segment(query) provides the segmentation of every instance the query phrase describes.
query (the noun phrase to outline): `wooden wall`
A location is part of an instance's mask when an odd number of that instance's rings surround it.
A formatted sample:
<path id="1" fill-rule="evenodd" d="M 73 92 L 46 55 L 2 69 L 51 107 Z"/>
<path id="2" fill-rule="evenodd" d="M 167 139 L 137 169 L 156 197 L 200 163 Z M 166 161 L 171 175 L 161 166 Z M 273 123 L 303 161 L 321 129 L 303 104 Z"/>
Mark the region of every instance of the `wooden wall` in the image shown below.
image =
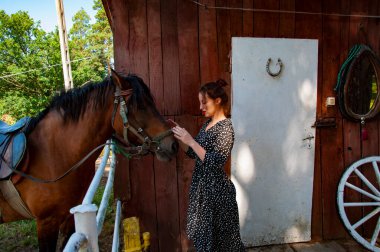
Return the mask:
<path id="1" fill-rule="evenodd" d="M 337 107 L 325 107 L 326 97 L 335 96 L 334 88 L 338 71 L 347 56 L 349 48 L 356 43 L 367 43 L 379 54 L 380 19 L 348 16 L 317 15 L 286 13 L 270 13 L 235 10 L 219 10 L 201 7 L 188 0 L 102 0 L 114 33 L 115 69 L 122 72 L 138 74 L 148 83 L 156 99 L 157 106 L 162 114 L 173 119 L 195 134 L 202 122 L 198 107 L 197 94 L 200 84 L 221 77 L 231 82 L 230 65 L 231 36 L 319 39 L 319 49 L 317 119 L 332 117 L 336 119 L 337 127 L 317 128 L 312 223 L 312 235 L 314 239 L 333 239 L 348 236 L 337 215 L 336 202 L 337 183 L 344 169 L 352 162 L 369 155 L 379 155 L 379 120 L 374 120 L 365 124 L 370 138 L 364 142 L 360 140 L 360 124 L 343 119 Z M 152 235 L 152 251 L 185 251 L 190 246 L 185 234 L 187 195 L 194 162 L 179 152 L 177 159 L 169 163 L 162 163 L 151 157 L 131 161 L 130 168 L 132 199 L 126 203 L 125 214 L 139 216 L 142 224 L 143 231 L 150 231 Z M 203 0 L 199 1 L 210 6 L 223 6 L 237 8 L 278 10 L 319 13 L 332 13 L 368 15 L 380 15 L 380 0 L 308 0 Z M 127 162 L 119 158 L 119 167 L 125 167 Z"/>

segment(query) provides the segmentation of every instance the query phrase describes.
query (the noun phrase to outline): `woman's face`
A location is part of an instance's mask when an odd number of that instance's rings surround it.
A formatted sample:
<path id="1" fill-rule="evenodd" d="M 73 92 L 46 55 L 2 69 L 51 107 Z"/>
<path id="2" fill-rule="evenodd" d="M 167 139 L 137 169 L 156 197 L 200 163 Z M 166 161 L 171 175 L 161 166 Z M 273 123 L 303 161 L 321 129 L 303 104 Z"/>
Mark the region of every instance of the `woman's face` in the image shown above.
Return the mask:
<path id="1" fill-rule="evenodd" d="M 198 93 L 200 94 L 198 96 L 200 104 L 200 109 L 205 117 L 210 117 L 214 116 L 215 112 L 216 112 L 221 109 L 220 104 L 220 100 L 219 98 L 215 99 L 210 98 L 207 94 Z"/>

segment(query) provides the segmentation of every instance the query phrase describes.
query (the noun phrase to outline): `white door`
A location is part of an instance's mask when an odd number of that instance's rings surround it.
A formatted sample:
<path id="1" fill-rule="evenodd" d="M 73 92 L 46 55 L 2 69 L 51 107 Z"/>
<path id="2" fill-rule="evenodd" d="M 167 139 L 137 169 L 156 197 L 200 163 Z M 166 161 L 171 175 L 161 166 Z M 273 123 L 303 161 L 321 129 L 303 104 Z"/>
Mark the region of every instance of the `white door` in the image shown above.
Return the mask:
<path id="1" fill-rule="evenodd" d="M 313 187 L 315 129 L 311 127 L 315 121 L 316 111 L 318 61 L 318 40 L 265 38 L 232 38 L 232 119 L 236 136 L 235 143 L 232 153 L 232 178 L 237 190 L 237 199 L 238 203 L 242 238 L 245 244 L 252 246 L 305 241 L 310 240 L 311 232 L 312 191 Z M 279 61 L 282 61 L 282 71 L 278 76 L 274 77 L 268 74 L 267 70 L 274 75 L 279 72 L 280 66 Z M 268 58 L 272 60 L 268 66 Z"/>

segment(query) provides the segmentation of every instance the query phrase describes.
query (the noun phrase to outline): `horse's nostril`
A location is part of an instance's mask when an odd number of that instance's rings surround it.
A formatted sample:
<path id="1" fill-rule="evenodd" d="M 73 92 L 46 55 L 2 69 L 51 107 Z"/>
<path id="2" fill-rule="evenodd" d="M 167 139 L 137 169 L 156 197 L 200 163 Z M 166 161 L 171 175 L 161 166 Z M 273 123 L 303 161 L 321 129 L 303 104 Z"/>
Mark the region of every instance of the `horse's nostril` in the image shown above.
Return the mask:
<path id="1" fill-rule="evenodd" d="M 173 142 L 172 146 L 172 150 L 175 154 L 178 150 L 179 145 L 177 141 L 175 141 L 176 142 Z"/>

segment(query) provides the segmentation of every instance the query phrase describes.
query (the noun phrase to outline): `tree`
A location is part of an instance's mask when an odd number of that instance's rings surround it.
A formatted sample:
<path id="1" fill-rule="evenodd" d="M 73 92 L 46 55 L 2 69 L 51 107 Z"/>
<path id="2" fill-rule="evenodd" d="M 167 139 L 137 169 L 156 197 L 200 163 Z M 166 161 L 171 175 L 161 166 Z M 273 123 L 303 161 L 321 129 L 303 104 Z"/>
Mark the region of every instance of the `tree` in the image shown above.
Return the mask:
<path id="1" fill-rule="evenodd" d="M 34 116 L 44 108 L 50 100 L 52 96 L 63 89 L 63 79 L 58 31 L 46 33 L 40 26 L 39 22 L 35 22 L 26 12 L 20 11 L 11 15 L 7 15 L 4 10 L 0 10 L 0 120 L 6 115 L 11 118 L 18 119 L 24 116 Z M 74 85 L 79 86 L 89 81 L 100 81 L 109 74 L 112 65 L 113 47 L 112 34 L 105 11 L 100 0 L 94 0 L 93 8 L 97 11 L 94 24 L 90 24 L 90 16 L 82 9 L 73 16 L 73 26 L 69 32 L 69 47 Z"/>
<path id="2" fill-rule="evenodd" d="M 91 81 L 97 81 L 104 78 L 111 73 L 113 51 L 112 47 L 113 45 L 112 34 L 104 8 L 100 0 L 95 0 L 94 3 L 93 9 L 97 11 L 95 18 L 95 23 L 91 26 L 89 15 L 82 9 L 75 14 L 73 18 L 73 26 L 70 31 L 69 35 L 70 45 L 70 55 L 72 55 L 72 68 L 74 83 L 75 86 L 81 85 L 86 82 Z M 76 62 L 75 60 L 81 60 Z"/>
<path id="3" fill-rule="evenodd" d="M 25 115 L 35 115 L 46 103 L 55 92 L 62 84 L 62 69 L 48 67 L 51 65 L 59 64 L 60 60 L 58 32 L 47 33 L 40 28 L 39 22 L 35 22 L 26 12 L 20 11 L 11 15 L 7 15 L 2 9 L 0 12 L 0 77 L 0 114 L 8 114 L 16 118 L 19 118 Z M 30 71 L 33 69 L 39 69 L 35 71 Z"/>
<path id="4" fill-rule="evenodd" d="M 111 27 L 110 27 L 106 13 L 102 4 L 101 0 L 94 0 L 94 4 L 93 9 L 97 11 L 95 17 L 96 21 L 92 27 L 92 32 L 90 38 L 92 46 L 92 50 L 95 52 L 100 52 L 100 58 L 102 65 L 100 70 L 105 71 L 104 73 L 110 75 L 111 73 L 111 68 L 113 65 L 113 39 Z"/>
<path id="5" fill-rule="evenodd" d="M 91 52 L 91 44 L 89 38 L 88 38 L 91 32 L 90 16 L 82 9 L 76 13 L 73 18 L 73 25 L 69 33 L 69 49 L 72 63 L 71 63 L 73 79 L 74 86 L 80 86 L 85 83 L 89 81 L 98 81 L 101 79 L 102 75 L 95 70 L 99 68 L 100 62 L 96 53 Z"/>

